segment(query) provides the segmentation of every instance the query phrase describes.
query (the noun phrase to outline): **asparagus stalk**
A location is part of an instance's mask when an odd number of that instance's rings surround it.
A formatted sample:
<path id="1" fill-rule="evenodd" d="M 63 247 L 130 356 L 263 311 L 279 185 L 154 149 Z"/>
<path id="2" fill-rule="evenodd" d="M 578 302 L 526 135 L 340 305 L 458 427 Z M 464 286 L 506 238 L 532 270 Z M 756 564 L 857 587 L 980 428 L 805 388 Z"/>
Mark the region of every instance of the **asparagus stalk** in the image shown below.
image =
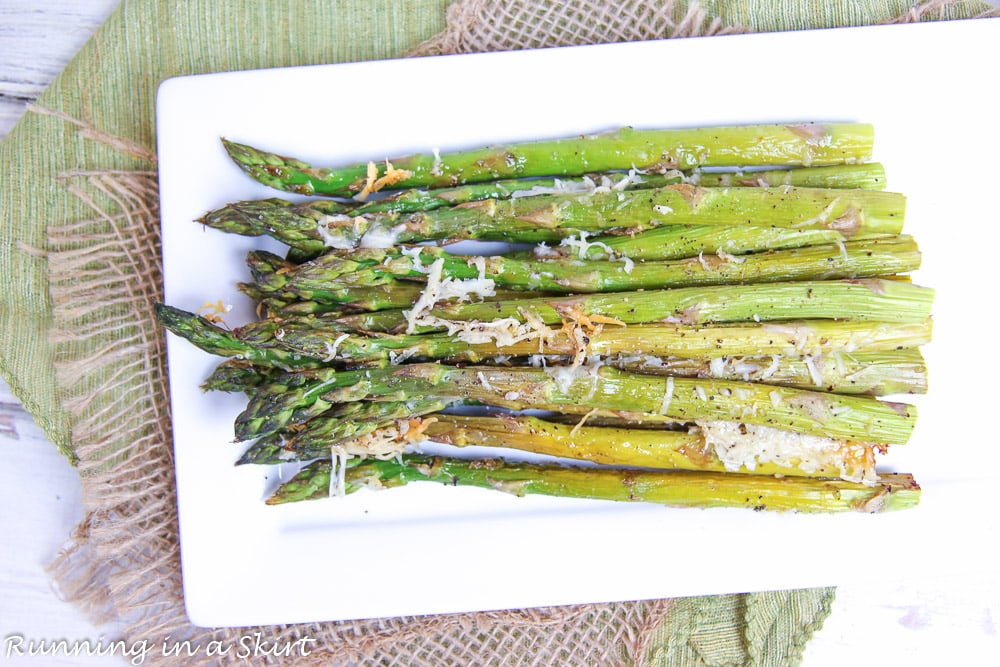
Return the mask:
<path id="1" fill-rule="evenodd" d="M 681 259 L 722 252 L 734 255 L 798 248 L 815 245 L 834 244 L 843 242 L 843 235 L 834 229 L 794 229 L 779 227 L 692 225 L 667 225 L 632 234 L 616 235 L 603 235 L 587 238 L 586 234 L 562 239 L 558 245 L 551 246 L 542 242 L 531 250 L 514 252 L 504 255 L 513 259 L 552 259 L 567 258 L 581 260 L 619 260 L 630 259 L 636 262 Z M 882 237 L 886 235 L 861 235 L 852 237 L 856 241 Z"/>
<path id="2" fill-rule="evenodd" d="M 884 167 L 879 162 L 818 167 L 728 172 L 700 172 L 686 174 L 679 171 L 639 174 L 634 169 L 627 173 L 603 173 L 567 178 L 509 179 L 469 184 L 452 188 L 430 189 L 412 189 L 395 192 L 385 197 L 368 201 L 352 209 L 352 215 L 389 212 L 406 213 L 432 210 L 438 208 L 487 199 L 506 199 L 540 194 L 575 193 L 591 193 L 607 190 L 619 191 L 657 188 L 679 183 L 690 183 L 708 187 L 767 187 L 781 185 L 802 187 L 882 190 L 885 186 Z"/>
<path id="3" fill-rule="evenodd" d="M 911 324 L 816 320 L 804 322 L 762 323 L 700 327 L 672 325 L 639 325 L 604 328 L 589 333 L 585 353 L 605 357 L 607 363 L 626 370 L 696 377 L 749 380 L 800 387 L 825 387 L 829 392 L 874 394 L 920 393 L 926 390 L 926 368 L 916 347 L 931 340 L 931 320 Z M 261 367 L 308 368 L 339 362 L 351 365 L 384 365 L 411 359 L 440 359 L 452 362 L 476 362 L 504 357 L 524 357 L 543 354 L 553 362 L 580 354 L 579 341 L 563 328 L 538 339 L 530 338 L 502 346 L 495 342 L 471 343 L 446 334 L 397 335 L 352 333 L 314 318 L 257 321 L 232 330 L 223 329 L 197 315 L 161 305 L 161 319 L 168 328 L 209 353 L 231 357 L 235 363 L 219 366 L 203 384 L 205 390 L 244 391 L 264 383 L 268 377 Z"/>
<path id="4" fill-rule="evenodd" d="M 481 148 L 462 152 L 419 154 L 387 160 L 385 165 L 362 163 L 333 168 L 315 167 L 302 161 L 223 139 L 224 147 L 235 163 L 251 177 L 268 186 L 301 194 L 354 195 L 380 188 L 440 187 L 508 178 L 582 175 L 591 172 L 637 169 L 653 171 L 682 170 L 705 166 L 760 166 L 797 165 L 814 166 L 868 161 L 873 143 L 873 127 L 865 124 L 832 123 L 828 124 L 768 125 L 662 130 L 641 130 L 626 128 L 600 134 Z"/>
<path id="5" fill-rule="evenodd" d="M 454 368 L 431 363 L 347 372 L 315 373 L 312 379 L 291 390 L 282 380 L 257 391 L 236 421 L 236 436 L 239 441 L 283 430 L 296 415 L 319 414 L 331 404 L 365 399 L 402 400 L 415 396 L 471 400 L 492 406 L 518 410 L 537 409 L 557 411 L 591 409 L 645 413 L 683 421 L 737 421 L 821 436 L 900 445 L 908 440 L 917 415 L 913 406 L 864 397 L 833 394 L 753 383 L 710 379 L 660 378 L 624 372 L 609 367 L 552 369 L 484 367 Z M 314 403 L 321 403 L 318 413 Z"/>
<path id="6" fill-rule="evenodd" d="M 501 256 L 479 257 L 455 255 L 435 247 L 395 248 L 383 250 L 335 251 L 281 273 L 268 275 L 267 287 L 300 294 L 302 299 L 321 300 L 364 287 L 378 288 L 397 285 L 406 306 L 416 301 L 409 293 L 410 284 L 399 279 L 427 281 L 433 262 L 440 261 L 441 279 L 463 280 L 490 279 L 497 285 L 513 289 L 560 293 L 614 292 L 673 287 L 796 280 L 817 280 L 872 277 L 916 270 L 920 265 L 920 253 L 911 236 L 892 237 L 736 256 L 722 252 L 681 260 L 642 263 L 574 260 L 521 260 Z M 386 301 L 366 310 L 391 308 L 390 301 Z"/>
<path id="7" fill-rule="evenodd" d="M 480 446 L 512 449 L 605 465 L 669 469 L 838 478 L 872 485 L 876 481 L 875 448 L 870 444 L 795 434 L 771 428 L 726 422 L 710 422 L 687 428 L 642 428 L 611 426 L 583 426 L 586 417 L 576 424 L 565 424 L 527 416 L 476 416 L 436 413 L 429 417 L 410 421 L 420 423 L 402 435 L 396 426 L 385 428 L 382 437 L 365 436 L 351 442 L 334 444 L 349 454 L 361 456 L 379 455 L 383 457 L 400 454 L 413 441 L 423 439 L 460 447 Z M 332 439 L 319 437 L 305 441 L 296 437 L 286 441 L 274 452 L 264 452 L 261 443 L 269 443 L 272 438 L 263 438 L 250 448 L 256 456 L 249 462 L 272 463 L 288 460 L 307 461 L 330 457 Z M 310 421 L 300 435 L 315 430 Z M 417 438 L 407 438 L 407 432 L 418 432 Z M 371 450 L 373 439 L 381 449 Z"/>
<path id="8" fill-rule="evenodd" d="M 263 385 L 275 380 L 282 370 L 273 366 L 256 364 L 237 358 L 230 358 L 217 365 L 200 386 L 203 391 L 217 391 L 233 393 L 243 392 L 248 393 Z"/>
<path id="9" fill-rule="evenodd" d="M 361 263 L 350 258 L 349 254 L 328 253 L 313 260 L 299 265 L 290 264 L 280 257 L 267 251 L 250 251 L 246 261 L 255 283 L 244 291 L 263 297 L 268 295 L 280 302 L 284 311 L 322 312 L 322 308 L 294 306 L 303 303 L 323 304 L 349 310 L 373 311 L 412 306 L 420 297 L 425 287 L 416 282 L 396 279 L 391 275 L 369 275 L 367 280 L 337 279 L 336 268 L 328 271 L 324 268 L 338 263 L 356 267 Z M 520 297 L 524 294 L 514 290 L 494 289 L 489 301 Z M 374 250 L 357 251 L 358 256 L 373 272 L 378 270 L 371 267 L 371 258 L 384 255 L 386 251 Z M 545 290 L 537 292 L 539 296 L 545 294 Z"/>
<path id="10" fill-rule="evenodd" d="M 326 248 L 317 230 L 317 222 L 325 217 L 349 214 L 351 206 L 331 200 L 317 200 L 301 203 L 295 203 L 275 198 L 270 199 L 240 201 L 208 213 L 197 221 L 207 226 L 227 232 L 244 236 L 269 236 L 295 249 L 308 253 L 320 253 Z"/>
<path id="11" fill-rule="evenodd" d="M 363 488 L 392 488 L 416 481 L 427 481 L 500 490 L 520 496 L 532 494 L 632 502 L 647 502 L 682 507 L 744 507 L 760 510 L 811 512 L 861 511 L 871 513 L 912 508 L 919 502 L 920 488 L 909 474 L 885 475 L 875 487 L 839 480 L 768 476 L 731 475 L 722 473 L 602 468 L 585 468 L 505 462 L 497 459 L 467 460 L 407 455 L 398 460 L 350 460 L 344 471 L 344 491 L 349 494 Z M 266 502 L 271 505 L 328 497 L 333 471 L 331 461 L 317 461 L 307 466 L 291 480 L 280 487 Z"/>
<path id="12" fill-rule="evenodd" d="M 604 356 L 606 364 L 634 372 L 753 381 L 838 392 L 883 395 L 926 391 L 926 368 L 917 347 L 931 340 L 931 322 L 904 324 L 817 320 L 804 322 L 697 327 L 670 325 L 636 325 L 625 328 L 607 328 L 587 334 L 586 355 Z M 579 343 L 565 330 L 551 330 L 551 336 L 501 346 L 494 343 L 470 343 L 445 334 L 383 335 L 349 333 L 313 319 L 254 322 L 231 331 L 216 327 L 199 316 L 173 308 L 169 327 L 206 352 L 230 357 L 237 363 L 221 364 L 203 384 L 205 390 L 246 391 L 265 382 L 270 376 L 266 368 L 312 368 L 334 363 L 382 366 L 407 360 L 441 359 L 450 362 L 478 362 L 501 358 L 543 357 L 555 365 L 580 353 Z"/>
<path id="13" fill-rule="evenodd" d="M 233 357 L 253 363 L 287 369 L 316 367 L 320 365 L 317 360 L 279 346 L 272 335 L 269 340 L 265 335 L 254 341 L 243 340 L 199 315 L 157 302 L 154 306 L 155 313 L 160 323 L 173 333 L 187 340 L 208 353 L 228 357 Z"/>
<path id="14" fill-rule="evenodd" d="M 601 465 L 756 474 L 843 478 L 851 481 L 871 483 L 876 480 L 874 450 L 868 443 L 851 443 L 825 438 L 795 436 L 762 426 L 743 435 L 732 424 L 712 425 L 681 430 L 658 428 L 629 428 L 562 424 L 530 416 L 480 416 L 437 414 L 430 419 L 422 434 L 430 440 L 459 447 L 481 446 L 513 449 L 562 458 L 588 461 Z M 773 455 L 768 449 L 779 438 L 788 443 L 782 455 Z M 733 433 L 734 437 L 719 438 L 718 432 Z M 730 454 L 734 449 L 743 450 L 738 458 Z"/>
<path id="15" fill-rule="evenodd" d="M 362 286 L 332 283 L 328 284 L 313 282 L 288 285 L 287 274 L 296 267 L 275 254 L 265 251 L 252 251 L 247 254 L 246 262 L 254 282 L 255 292 L 260 295 L 267 294 L 283 302 L 304 301 L 335 305 L 339 307 L 370 311 L 407 307 L 419 298 L 423 287 L 413 283 L 385 280 Z"/>
<path id="16" fill-rule="evenodd" d="M 260 438 L 246 450 L 236 464 L 275 464 L 295 460 L 308 460 L 330 455 L 331 451 L 346 441 L 361 439 L 398 421 L 410 421 L 417 417 L 445 409 L 452 401 L 435 398 L 404 401 L 362 401 L 340 404 L 327 412 L 306 422 L 303 428 L 294 432 L 274 434 Z M 356 454 L 361 452 L 346 448 L 347 454 Z M 365 454 L 375 454 L 369 449 L 363 449 Z M 365 442 L 361 447 L 370 447 L 370 443 Z"/>
<path id="17" fill-rule="evenodd" d="M 577 320 L 606 318 L 627 324 L 663 322 L 690 325 L 717 323 L 809 319 L 831 319 L 909 323 L 924 323 L 929 316 L 934 293 L 932 289 L 889 279 L 863 279 L 830 281 L 804 281 L 696 287 L 545 298 L 530 298 L 480 303 L 464 303 L 435 307 L 427 313 L 391 310 L 345 316 L 336 320 L 339 325 L 353 330 L 391 332 L 408 330 L 416 333 L 457 328 L 454 322 L 468 322 L 467 333 L 488 335 L 491 321 L 523 321 L 527 311 L 547 325 L 560 324 L 566 319 Z"/>
<path id="18" fill-rule="evenodd" d="M 927 392 L 927 367 L 918 348 L 871 352 L 837 353 L 822 355 L 791 356 L 787 355 L 696 358 L 666 358 L 647 356 L 642 357 L 618 355 L 608 358 L 606 363 L 621 370 L 649 374 L 751 381 L 765 384 L 822 390 L 833 393 L 884 396 L 896 394 L 918 394 Z"/>
<path id="19" fill-rule="evenodd" d="M 871 233 L 899 234 L 905 211 L 905 197 L 895 192 L 782 187 L 760 188 L 710 188 L 681 184 L 656 189 L 586 195 L 540 195 L 507 200 L 487 200 L 410 214 L 380 213 L 361 215 L 330 213 L 330 203 L 296 204 L 273 199 L 255 202 L 241 202 L 208 213 L 199 221 L 218 230 L 254 236 L 267 234 L 303 252 L 318 254 L 328 248 L 388 247 L 397 242 L 409 243 L 447 239 L 474 239 L 525 242 L 556 241 L 576 233 L 615 230 L 640 231 L 666 225 L 775 226 L 794 229 L 825 229 L 839 232 L 844 238 Z"/>
<path id="20" fill-rule="evenodd" d="M 341 304 L 335 302 L 331 303 L 312 301 L 301 301 L 297 295 L 268 291 L 253 283 L 237 283 L 237 289 L 257 304 L 257 313 L 260 318 L 278 318 L 297 317 L 307 315 L 324 315 L 330 317 L 340 316 L 352 312 Z"/>
<path id="21" fill-rule="evenodd" d="M 932 328 L 931 320 L 909 323 L 810 320 L 792 322 L 702 326 L 662 324 L 642 324 L 623 327 L 608 326 L 587 333 L 586 354 L 610 357 L 616 355 L 708 359 L 719 357 L 760 357 L 778 355 L 799 355 L 828 356 L 916 347 L 929 341 Z M 536 354 L 574 356 L 581 350 L 581 343 L 570 331 L 551 329 L 503 345 L 496 341 L 472 342 L 447 334 L 371 334 L 339 332 L 336 327 L 325 328 L 320 319 L 283 320 L 281 345 L 304 356 L 353 364 L 381 364 L 408 359 L 439 359 L 451 362 L 476 362 L 501 356 L 522 357 Z M 253 323 L 235 330 L 235 336 L 265 326 Z"/>

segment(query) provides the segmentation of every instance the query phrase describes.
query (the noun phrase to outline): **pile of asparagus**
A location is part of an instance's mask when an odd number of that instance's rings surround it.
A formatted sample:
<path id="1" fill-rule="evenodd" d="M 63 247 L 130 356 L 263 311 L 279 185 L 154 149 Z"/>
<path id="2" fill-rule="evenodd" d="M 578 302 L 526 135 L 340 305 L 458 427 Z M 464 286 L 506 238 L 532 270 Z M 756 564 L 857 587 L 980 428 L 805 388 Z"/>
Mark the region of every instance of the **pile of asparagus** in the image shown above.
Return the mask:
<path id="1" fill-rule="evenodd" d="M 930 339 L 932 290 L 912 284 L 907 275 L 921 264 L 918 247 L 903 231 L 905 198 L 884 190 L 884 168 L 870 161 L 874 128 L 864 124 L 835 123 L 616 132 L 326 168 L 223 140 L 230 157 L 251 177 L 276 188 L 323 199 L 243 201 L 206 214 L 199 222 L 227 233 L 271 236 L 289 247 L 285 256 L 255 250 L 246 257 L 250 279 L 239 288 L 257 302 L 260 319 L 230 330 L 214 316 L 158 306 L 163 326 L 209 352 L 226 358 L 204 383 L 204 389 L 246 393 L 249 402 L 235 422 L 235 439 L 249 444 L 239 464 L 303 463 L 304 467 L 266 502 L 281 503 L 425 481 L 529 493 L 705 507 L 728 506 L 804 511 L 877 511 L 914 507 L 921 491 L 911 475 L 877 473 L 876 456 L 908 440 L 916 420 L 915 407 L 879 397 L 926 391 L 926 369 L 919 348 Z M 426 440 L 462 447 L 476 445 L 505 448 L 492 459 L 415 454 Z M 459 254 L 450 244 L 462 240 L 506 242 L 504 254 Z M 561 458 L 558 463 L 519 463 L 514 449 Z"/>

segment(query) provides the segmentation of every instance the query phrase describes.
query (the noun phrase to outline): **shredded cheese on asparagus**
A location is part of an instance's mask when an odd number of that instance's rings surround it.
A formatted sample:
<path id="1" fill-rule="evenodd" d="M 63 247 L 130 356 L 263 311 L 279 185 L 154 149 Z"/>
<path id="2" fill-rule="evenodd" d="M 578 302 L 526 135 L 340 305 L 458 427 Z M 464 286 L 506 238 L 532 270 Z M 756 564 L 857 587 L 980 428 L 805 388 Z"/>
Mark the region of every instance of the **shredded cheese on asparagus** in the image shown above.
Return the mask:
<path id="1" fill-rule="evenodd" d="M 204 319 L 216 324 L 224 324 L 223 315 L 230 312 L 233 307 L 231 304 L 226 304 L 220 299 L 215 302 L 206 302 L 199 308 L 199 313 Z"/>
<path id="2" fill-rule="evenodd" d="M 879 481 L 875 470 L 874 451 L 875 447 L 871 444 L 805 434 L 766 426 L 724 421 L 696 422 L 701 435 L 728 471 L 734 472 L 743 469 L 754 472 L 759 464 L 772 463 L 790 468 L 796 468 L 808 474 L 836 474 L 848 481 L 872 485 Z"/>
<path id="3" fill-rule="evenodd" d="M 333 343 L 325 342 L 324 344 L 326 348 L 327 355 L 323 359 L 324 362 L 330 362 L 336 359 L 337 352 L 340 345 L 345 339 L 349 338 L 350 334 L 346 333 L 342 333 Z"/>
<path id="4" fill-rule="evenodd" d="M 485 261 L 479 263 L 480 274 L 478 278 L 461 280 L 443 276 L 444 258 L 438 258 L 430 266 L 427 272 L 427 284 L 412 309 L 403 312 L 407 322 L 406 333 L 412 333 L 421 325 L 439 325 L 446 320 L 429 315 L 437 302 L 453 299 L 460 301 L 469 301 L 474 297 L 484 298 L 495 295 L 495 281 L 485 277 Z"/>
<path id="5" fill-rule="evenodd" d="M 412 417 L 396 420 L 391 424 L 375 430 L 365 435 L 331 445 L 331 460 L 332 466 L 329 496 L 343 496 L 345 492 L 345 478 L 348 459 L 353 457 L 374 458 L 384 460 L 396 457 L 402 454 L 410 444 L 424 439 L 427 428 L 438 419 L 431 417 Z"/>
<path id="6" fill-rule="evenodd" d="M 578 237 L 572 236 L 562 239 L 559 246 L 568 248 L 579 259 L 584 260 L 588 259 L 588 254 L 591 248 L 596 247 L 604 251 L 608 257 L 614 256 L 614 252 L 611 247 L 602 242 L 588 242 L 587 239 L 590 234 L 581 230 Z"/>
<path id="7" fill-rule="evenodd" d="M 668 376 L 665 383 L 665 387 L 664 396 L 660 407 L 659 414 L 664 415 L 668 414 L 673 395 L 674 387 L 674 379 L 672 376 Z"/>
<path id="8" fill-rule="evenodd" d="M 389 160 L 385 160 L 385 173 L 380 178 L 377 165 L 373 162 L 368 162 L 366 181 L 362 190 L 355 195 L 354 199 L 363 202 L 372 194 L 386 187 L 390 187 L 404 180 L 413 176 L 413 172 L 403 169 L 396 169 Z"/>

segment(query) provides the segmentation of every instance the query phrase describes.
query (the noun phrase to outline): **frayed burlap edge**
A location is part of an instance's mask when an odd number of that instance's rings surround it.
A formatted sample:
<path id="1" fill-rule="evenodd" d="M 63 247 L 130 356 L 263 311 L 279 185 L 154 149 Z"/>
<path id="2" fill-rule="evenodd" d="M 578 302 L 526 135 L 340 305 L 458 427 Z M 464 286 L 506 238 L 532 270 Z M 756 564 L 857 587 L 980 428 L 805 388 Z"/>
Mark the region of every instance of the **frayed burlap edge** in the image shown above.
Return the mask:
<path id="1" fill-rule="evenodd" d="M 671 38 L 707 36 L 748 32 L 748 28 L 726 25 L 717 17 L 710 16 L 697 2 L 681 3 L 670 0 L 629 1 L 612 3 L 600 0 L 581 0 L 572 3 L 542 2 L 535 0 L 460 0 L 448 7 L 446 30 L 412 50 L 409 55 L 419 56 L 498 51 Z"/>
<path id="2" fill-rule="evenodd" d="M 415 56 L 442 55 L 671 38 L 710 36 L 751 32 L 747 26 L 725 24 L 719 17 L 711 15 L 698 1 L 666 0 L 625 0 L 613 3 L 600 0 L 579 0 L 570 4 L 554 0 L 459 0 L 448 7 L 446 28 L 439 34 L 419 45 L 408 54 Z M 971 4 L 970 0 L 926 0 L 914 4 L 898 15 L 886 18 L 881 24 L 907 23 L 954 18 L 953 12 Z M 1000 16 L 999 7 L 974 14 L 975 19 Z"/>

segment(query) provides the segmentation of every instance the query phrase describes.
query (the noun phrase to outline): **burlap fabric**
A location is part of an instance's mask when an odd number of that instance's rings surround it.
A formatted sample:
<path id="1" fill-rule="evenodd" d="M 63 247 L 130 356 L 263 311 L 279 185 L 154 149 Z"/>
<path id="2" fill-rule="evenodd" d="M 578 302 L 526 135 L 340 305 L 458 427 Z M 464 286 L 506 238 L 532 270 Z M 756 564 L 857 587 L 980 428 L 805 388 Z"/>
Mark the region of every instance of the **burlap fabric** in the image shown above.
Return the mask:
<path id="1" fill-rule="evenodd" d="M 161 297 L 153 105 L 155 85 L 166 76 L 200 72 L 421 55 L 914 20 L 969 18 L 997 13 L 981 3 L 937 0 L 913 7 L 907 2 L 879 1 L 800 3 L 790 8 L 777 0 L 703 2 L 699 7 L 668 0 L 583 1 L 574 3 L 504 0 L 419 0 L 410 2 L 136 1 L 121 6 L 0 147 L 4 178 L 0 186 L 1 372 L 53 441 L 78 464 L 84 483 L 85 519 L 52 570 L 64 594 L 99 620 L 120 620 L 126 641 L 149 640 L 154 649 L 142 664 L 174 664 L 178 659 L 156 653 L 157 642 L 167 636 L 203 649 L 211 640 L 230 645 L 257 631 L 273 642 L 310 638 L 310 655 L 295 657 L 293 664 L 466 665 L 795 665 L 810 635 L 828 615 L 834 591 L 823 589 L 306 625 L 210 630 L 190 626 L 184 612 L 180 580 L 169 414 L 161 333 L 155 325 L 150 305 Z M 201 649 L 183 663 L 224 664 L 242 662 L 234 652 L 214 658 Z"/>

